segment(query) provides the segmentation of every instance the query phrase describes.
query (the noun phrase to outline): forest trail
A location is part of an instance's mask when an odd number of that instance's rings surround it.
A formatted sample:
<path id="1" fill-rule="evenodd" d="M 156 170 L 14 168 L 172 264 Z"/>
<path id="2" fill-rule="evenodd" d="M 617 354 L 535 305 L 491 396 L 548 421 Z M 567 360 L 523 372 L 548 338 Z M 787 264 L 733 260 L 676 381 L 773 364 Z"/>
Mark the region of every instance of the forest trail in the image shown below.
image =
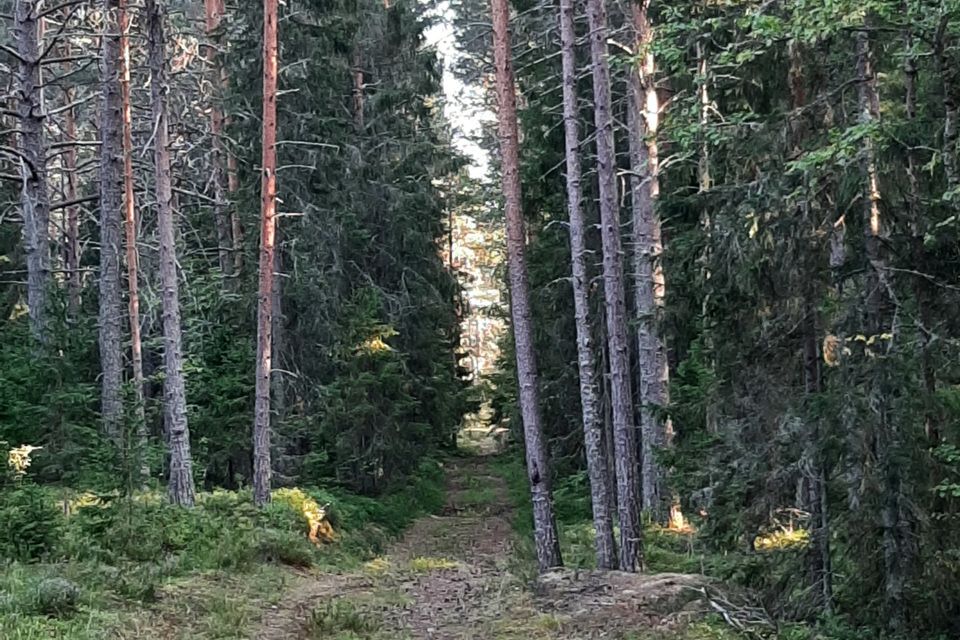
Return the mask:
<path id="1" fill-rule="evenodd" d="M 452 460 L 447 466 L 448 490 L 446 506 L 440 515 L 422 517 L 380 558 L 366 564 L 363 570 L 351 574 L 300 576 L 277 606 L 268 611 L 254 637 L 258 640 L 309 640 L 322 638 L 519 640 L 526 639 L 644 638 L 643 632 L 663 631 L 695 613 L 689 604 L 696 600 L 703 577 L 674 574 L 644 576 L 562 570 L 543 576 L 532 589 L 515 549 L 517 541 L 511 522 L 514 514 L 503 478 L 495 473 L 487 456 Z"/>
<path id="2" fill-rule="evenodd" d="M 490 628 L 502 617 L 502 611 L 517 604 L 520 589 L 507 564 L 513 560 L 512 512 L 503 479 L 491 471 L 487 457 L 456 459 L 447 465 L 447 502 L 441 514 L 422 517 L 383 556 L 367 563 L 361 572 L 343 575 L 301 576 L 292 586 L 284 604 L 268 611 L 255 637 L 259 640 L 324 637 L 343 631 L 371 638 L 449 638 L 496 637 Z"/>

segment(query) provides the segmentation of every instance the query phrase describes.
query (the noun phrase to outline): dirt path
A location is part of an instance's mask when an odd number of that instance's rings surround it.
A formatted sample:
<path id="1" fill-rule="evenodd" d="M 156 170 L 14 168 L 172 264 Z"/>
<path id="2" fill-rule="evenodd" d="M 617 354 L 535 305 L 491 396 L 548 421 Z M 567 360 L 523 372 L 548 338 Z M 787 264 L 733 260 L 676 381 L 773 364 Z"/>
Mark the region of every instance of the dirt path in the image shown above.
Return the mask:
<path id="1" fill-rule="evenodd" d="M 421 518 L 384 556 L 368 564 L 363 571 L 347 575 L 301 576 L 290 588 L 282 606 L 269 611 L 255 637 L 259 640 L 361 639 L 458 639 L 493 640 L 669 637 L 670 617 L 697 593 L 701 578 L 678 575 L 642 576 L 624 574 L 563 571 L 544 575 L 533 590 L 518 577 L 511 520 L 513 516 L 504 480 L 492 471 L 487 457 L 454 460 L 448 467 L 448 503 L 440 515 Z"/>
<path id="2" fill-rule="evenodd" d="M 417 638 L 492 638 L 496 630 L 489 627 L 516 606 L 522 591 L 509 569 L 513 554 L 512 514 L 503 479 L 491 472 L 483 458 L 457 462 L 449 470 L 448 503 L 442 515 L 420 519 L 391 551 L 389 561 L 400 571 L 389 580 L 404 597 L 405 603 L 384 613 L 385 628 Z"/>
<path id="3" fill-rule="evenodd" d="M 268 612 L 255 636 L 257 640 L 331 637 L 376 638 L 490 638 L 495 636 L 479 630 L 487 629 L 501 617 L 498 613 L 515 606 L 522 592 L 507 565 L 513 557 L 512 515 L 503 479 L 490 471 L 487 458 L 458 459 L 447 465 L 448 490 L 447 503 L 442 514 L 420 518 L 386 555 L 369 563 L 362 573 L 343 575 L 302 576 L 289 588 L 290 597 L 284 598 L 285 604 Z"/>

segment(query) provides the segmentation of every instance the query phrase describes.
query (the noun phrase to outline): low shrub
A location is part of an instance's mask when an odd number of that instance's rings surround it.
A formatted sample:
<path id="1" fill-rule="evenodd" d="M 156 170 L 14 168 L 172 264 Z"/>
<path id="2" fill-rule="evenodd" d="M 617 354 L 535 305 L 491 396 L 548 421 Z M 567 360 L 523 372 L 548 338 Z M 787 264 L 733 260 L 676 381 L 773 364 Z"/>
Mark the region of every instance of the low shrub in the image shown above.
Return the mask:
<path id="1" fill-rule="evenodd" d="M 57 506 L 54 497 L 46 490 L 39 486 L 29 483 L 24 483 L 0 493 L 0 556 L 10 559 L 26 561 L 37 561 L 50 554 L 59 539 L 64 522 L 62 511 Z"/>
<path id="2" fill-rule="evenodd" d="M 0 618 L 6 615 L 67 617 L 79 608 L 83 591 L 75 580 L 52 572 L 50 567 L 12 563 L 0 568 Z"/>
<path id="3" fill-rule="evenodd" d="M 267 562 L 274 562 L 291 566 L 304 568 L 312 566 L 315 559 L 316 549 L 303 535 L 274 529 L 265 529 L 260 533 L 257 548 L 260 559 Z"/>
<path id="4" fill-rule="evenodd" d="M 81 595 L 81 588 L 72 581 L 59 577 L 44 579 L 37 585 L 34 604 L 35 612 L 40 614 L 59 617 L 73 613 L 78 607 Z"/>
<path id="5" fill-rule="evenodd" d="M 316 499 L 300 488 L 285 488 L 274 491 L 272 495 L 272 502 L 262 510 L 261 522 L 265 526 L 283 531 L 289 531 L 306 535 L 316 542 L 320 541 L 319 530 L 329 531 L 329 527 L 323 527 L 326 520 L 326 513 L 324 508 Z M 333 541 L 326 538 L 331 536 L 324 536 L 324 541 Z"/>

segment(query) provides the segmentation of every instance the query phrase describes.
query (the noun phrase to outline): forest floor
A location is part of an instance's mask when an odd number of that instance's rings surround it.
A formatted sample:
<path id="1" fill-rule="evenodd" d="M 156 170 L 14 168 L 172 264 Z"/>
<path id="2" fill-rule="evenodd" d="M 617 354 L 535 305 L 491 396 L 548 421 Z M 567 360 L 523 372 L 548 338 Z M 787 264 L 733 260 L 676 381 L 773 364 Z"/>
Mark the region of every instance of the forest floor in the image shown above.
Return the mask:
<path id="1" fill-rule="evenodd" d="M 420 518 L 385 555 L 365 564 L 359 571 L 335 575 L 303 574 L 288 585 L 260 621 L 253 636 L 256 640 L 368 639 L 483 639 L 488 640 L 622 638 L 734 638 L 723 630 L 700 636 L 695 620 L 702 619 L 707 582 L 702 576 L 679 574 L 639 575 L 568 570 L 553 572 L 534 581 L 519 549 L 513 524 L 514 510 L 504 478 L 495 471 L 488 455 L 453 460 L 446 465 L 448 483 L 447 504 L 440 514 Z"/>
<path id="2" fill-rule="evenodd" d="M 246 508 L 246 499 L 229 493 L 209 497 L 210 505 L 191 513 L 169 512 L 170 525 L 155 520 L 134 530 L 134 543 L 147 548 L 152 527 L 205 531 L 211 544 L 187 548 L 181 557 L 167 554 L 152 562 L 142 558 L 116 559 L 112 565 L 95 559 L 48 563 L 0 565 L 0 637 L 4 640 L 105 640 L 402 640 L 406 639 L 559 640 L 734 640 L 775 637 L 776 625 L 744 595 L 702 575 L 712 572 L 706 558 L 694 550 L 690 534 L 647 527 L 646 556 L 651 573 L 592 572 L 592 528 L 580 492 L 558 486 L 555 497 L 566 569 L 537 576 L 532 551 L 528 492 L 522 462 L 514 455 L 496 455 L 496 433 L 480 429 L 480 445 L 433 468 L 428 482 L 413 482 L 417 496 L 399 493 L 379 521 L 362 512 L 368 503 L 347 504 L 346 517 L 366 524 L 353 529 L 344 526 L 339 541 L 315 548 L 294 533 L 277 539 L 274 529 L 255 530 L 264 538 L 251 538 L 250 523 L 213 514 L 217 499 L 231 511 Z M 39 609 L 42 581 L 51 578 L 75 587 L 81 599 L 49 616 Z M 220 528 L 198 529 L 195 520 Z M 749 624 L 749 637 L 734 630 Z M 388 531 L 402 535 L 390 543 Z M 75 544 L 97 544 L 85 537 Z"/>
<path id="3" fill-rule="evenodd" d="M 460 454 L 424 462 L 405 489 L 374 500 L 316 489 L 313 500 L 330 501 L 338 539 L 315 547 L 290 525 L 289 511 L 273 510 L 274 520 L 262 520 L 247 496 L 234 492 L 210 493 L 191 511 L 165 508 L 162 499 L 130 501 L 118 515 L 96 503 L 64 524 L 59 561 L 0 563 L 0 639 L 5 640 L 421 640 L 588 640 L 735 640 L 776 637 L 776 626 L 748 596 L 703 575 L 731 575 L 718 560 L 696 548 L 690 531 L 674 532 L 651 525 L 645 531 L 645 556 L 650 573 L 594 572 L 589 499 L 580 479 L 554 488 L 558 527 L 566 568 L 537 576 L 533 552 L 529 495 L 522 459 L 511 453 L 500 455 L 503 432 L 479 422 L 462 431 Z M 98 530 L 84 527 L 98 525 L 119 535 L 99 540 Z"/>

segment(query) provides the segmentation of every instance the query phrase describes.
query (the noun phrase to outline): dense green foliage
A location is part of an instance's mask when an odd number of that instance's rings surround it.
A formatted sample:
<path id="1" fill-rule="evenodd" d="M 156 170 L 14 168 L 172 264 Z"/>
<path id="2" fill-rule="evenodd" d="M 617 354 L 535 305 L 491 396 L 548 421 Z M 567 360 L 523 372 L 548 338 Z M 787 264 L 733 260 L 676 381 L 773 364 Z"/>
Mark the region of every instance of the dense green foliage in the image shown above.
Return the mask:
<path id="1" fill-rule="evenodd" d="M 279 182 L 281 206 L 274 348 L 274 427 L 280 482 L 330 483 L 370 494 L 382 493 L 416 470 L 420 457 L 450 443 L 467 402 L 456 364 L 459 336 L 456 277 L 439 256 L 450 204 L 442 196 L 442 185 L 456 179 L 463 163 L 451 147 L 439 107 L 440 73 L 435 53 L 421 48 L 427 8 L 411 2 L 297 3 L 288 7 L 281 39 Z M 182 214 L 181 259 L 187 394 L 196 479 L 205 489 L 241 487 L 249 482 L 256 332 L 256 253 L 260 196 L 259 147 L 261 12 L 256 4 L 245 4 L 227 15 L 215 38 L 230 45 L 222 54 L 230 81 L 223 100 L 230 123 L 226 143 L 237 161 L 239 190 L 232 196 L 244 233 L 241 273 L 224 277 L 217 259 L 212 186 L 202 174 L 211 170 L 208 105 L 219 99 L 197 83 L 207 71 L 203 60 L 171 45 L 171 106 L 178 207 Z M 0 325 L 0 441 L 44 447 L 33 458 L 36 479 L 103 491 L 133 486 L 137 457 L 146 452 L 155 479 L 163 481 L 163 447 L 147 452 L 134 451 L 133 403 L 128 401 L 130 434 L 120 448 L 102 438 L 97 416 L 99 367 L 96 339 L 96 278 L 85 278 L 81 306 L 75 314 L 68 312 L 65 291 L 54 291 L 50 348 L 39 354 L 29 337 L 21 287 L 2 285 L 9 302 Z M 145 206 L 141 236 L 141 287 L 148 424 L 158 443 L 163 435 L 161 314 L 153 211 Z M 207 41 L 195 19 L 203 8 L 174 5 L 170 13 L 171 42 Z M 23 268 L 24 257 L 12 235 L 4 253 L 12 272 Z M 358 63 L 363 72 L 362 124 L 355 113 L 354 70 Z M 152 173 L 137 171 L 137 198 L 151 201 Z M 97 227 L 83 211 L 81 231 L 84 241 L 96 242 Z M 18 192 L 3 181 L 2 204 L 17 207 Z M 134 80 L 145 78 L 140 49 L 134 48 Z M 150 128 L 145 120 L 134 141 L 147 145 Z M 86 251 L 83 266 L 96 264 L 95 251 Z M 135 89 L 135 119 L 145 115 L 136 103 L 144 96 Z"/>
<path id="2" fill-rule="evenodd" d="M 279 337 L 280 369 L 297 372 L 284 386 L 286 435 L 293 455 L 307 454 L 306 476 L 314 480 L 330 477 L 367 492 L 381 491 L 395 476 L 403 476 L 430 447 L 450 443 L 465 405 L 454 354 L 460 340 L 455 305 L 459 285 L 438 256 L 439 243 L 445 232 L 446 206 L 438 186 L 453 179 L 463 162 L 449 148 L 448 134 L 438 111 L 439 69 L 435 54 L 421 49 L 424 9 L 413 3 L 364 2 L 346 5 L 307 3 L 283 36 L 282 47 L 323 63 L 293 66 L 281 80 L 281 90 L 294 89 L 280 103 L 279 129 L 285 141 L 279 148 L 283 202 L 297 217 L 281 218 L 281 264 L 290 277 L 282 282 L 284 326 Z M 245 46 L 257 46 L 258 8 L 249 6 L 249 20 L 239 24 Z M 254 169 L 253 155 L 240 172 L 252 208 L 258 197 Z M 351 103 L 355 69 L 360 66 L 365 90 L 361 115 Z M 236 121 L 239 148 L 256 151 L 255 130 Z M 232 109 L 241 114 L 257 111 L 258 95 L 241 93 Z M 258 70 L 243 66 L 229 71 L 241 87 L 254 84 Z M 236 61 L 250 59 L 255 53 L 238 47 Z"/>

